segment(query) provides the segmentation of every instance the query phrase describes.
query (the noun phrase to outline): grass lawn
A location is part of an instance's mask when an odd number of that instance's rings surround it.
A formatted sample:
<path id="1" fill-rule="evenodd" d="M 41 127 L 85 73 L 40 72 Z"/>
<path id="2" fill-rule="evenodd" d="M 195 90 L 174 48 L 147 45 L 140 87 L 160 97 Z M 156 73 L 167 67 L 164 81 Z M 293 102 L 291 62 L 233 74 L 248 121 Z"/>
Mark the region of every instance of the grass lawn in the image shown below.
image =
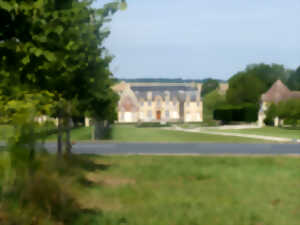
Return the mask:
<path id="1" fill-rule="evenodd" d="M 160 128 L 139 128 L 133 125 L 114 125 L 111 132 L 111 138 L 105 140 L 105 141 L 128 142 L 169 142 L 173 143 L 180 142 L 198 142 L 231 143 L 261 143 L 267 141 L 261 140 L 248 138 L 238 137 L 234 137 L 217 135 L 213 135 L 197 133 L 190 133 L 179 131 L 174 131 L 164 130 Z M 91 136 L 91 127 L 87 128 L 84 127 L 80 128 L 73 129 L 71 134 L 72 140 L 77 141 L 90 141 L 92 137 Z M 0 126 L 0 140 L 5 140 L 5 137 L 8 137 L 11 133 L 12 128 L 8 126 Z M 47 138 L 47 141 L 56 141 L 56 135 L 52 135 Z"/>
<path id="2" fill-rule="evenodd" d="M 295 139 L 300 139 L 300 129 L 292 128 L 286 128 L 268 127 L 264 127 L 262 128 L 249 129 L 233 130 L 217 130 L 220 132 L 238 133 L 245 134 L 252 134 L 257 135 L 270 136 Z"/>
<path id="3" fill-rule="evenodd" d="M 74 185 L 78 190 L 77 198 L 84 209 L 101 211 L 101 213 L 90 215 L 94 222 L 90 224 L 167 225 L 268 225 L 298 225 L 300 220 L 300 158 L 271 157 L 267 158 L 227 157 L 204 157 L 130 156 L 125 157 L 117 156 L 102 157 L 90 156 L 91 162 L 85 172 L 80 184 Z M 78 225 L 83 221 L 78 221 Z"/>
<path id="4" fill-rule="evenodd" d="M 253 143 L 264 142 L 263 140 L 259 140 L 247 138 L 215 135 L 211 135 L 198 133 L 191 133 L 179 131 L 175 131 L 165 130 L 158 128 L 138 128 L 134 126 L 130 125 L 114 125 L 112 132 L 112 136 L 111 140 L 119 142 L 176 142 L 208 142 L 231 143 Z"/>

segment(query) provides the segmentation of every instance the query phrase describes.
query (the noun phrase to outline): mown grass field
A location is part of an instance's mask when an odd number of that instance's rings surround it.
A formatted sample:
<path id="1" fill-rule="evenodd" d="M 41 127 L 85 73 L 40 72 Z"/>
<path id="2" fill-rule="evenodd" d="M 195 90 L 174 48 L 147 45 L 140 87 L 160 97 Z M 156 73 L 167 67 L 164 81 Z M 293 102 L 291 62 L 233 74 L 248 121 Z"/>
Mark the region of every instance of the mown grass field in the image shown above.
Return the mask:
<path id="1" fill-rule="evenodd" d="M 80 181 L 72 185 L 77 191 L 77 199 L 83 208 L 100 212 L 89 215 L 90 225 L 103 224 L 158 225 L 252 225 L 299 225 L 300 217 L 300 158 L 282 158 L 211 157 L 127 156 L 102 157 L 90 156 L 91 162 L 88 167 L 82 169 L 84 172 Z M 76 224 L 81 225 L 83 221 L 78 220 Z"/>
<path id="2" fill-rule="evenodd" d="M 213 135 L 197 133 L 190 133 L 179 131 L 174 131 L 166 130 L 159 128 L 139 128 L 133 125 L 114 125 L 111 131 L 110 137 L 102 141 L 128 142 L 156 142 L 173 143 L 196 142 L 219 143 L 262 143 L 267 141 L 257 139 L 238 137 L 234 137 L 217 135 Z M 91 141 L 92 137 L 92 127 L 87 128 L 83 127 L 79 128 L 73 129 L 71 134 L 72 140 L 77 141 Z M 0 140 L 3 140 L 11 134 L 12 128 L 7 126 L 0 126 Z M 47 141 L 56 141 L 56 135 L 52 135 L 47 138 Z"/>
<path id="3" fill-rule="evenodd" d="M 191 142 L 226 143 L 260 143 L 265 141 L 260 140 L 240 137 L 235 137 L 216 135 L 212 135 L 197 133 L 191 133 L 179 131 L 174 131 L 157 128 L 138 128 L 132 125 L 115 125 L 112 130 L 111 136 L 111 140 L 119 142 L 168 142 L 172 143 L 181 142 Z"/>
<path id="4" fill-rule="evenodd" d="M 268 136 L 278 137 L 296 139 L 300 139 L 300 128 L 288 128 L 270 127 L 264 127 L 262 128 L 247 129 L 233 130 L 217 130 L 220 132 L 238 133 L 243 134 L 250 134 Z"/>

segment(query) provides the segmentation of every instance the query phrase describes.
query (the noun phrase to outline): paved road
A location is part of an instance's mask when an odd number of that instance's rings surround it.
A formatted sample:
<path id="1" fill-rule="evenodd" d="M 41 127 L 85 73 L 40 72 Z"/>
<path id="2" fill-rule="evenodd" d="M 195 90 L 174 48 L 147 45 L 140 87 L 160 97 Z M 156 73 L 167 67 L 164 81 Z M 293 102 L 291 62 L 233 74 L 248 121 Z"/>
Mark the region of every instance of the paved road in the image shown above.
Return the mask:
<path id="1" fill-rule="evenodd" d="M 265 155 L 280 154 L 278 155 L 289 154 L 296 154 L 300 156 L 300 144 L 219 144 L 197 143 L 164 144 L 152 143 L 92 143 L 78 143 L 73 146 L 73 152 L 79 154 L 98 154 L 111 155 L 144 154 L 175 154 L 201 154 L 205 155 L 228 154 L 256 155 L 258 154 Z M 55 152 L 56 144 L 52 143 L 48 143 L 46 146 L 50 152 Z"/>

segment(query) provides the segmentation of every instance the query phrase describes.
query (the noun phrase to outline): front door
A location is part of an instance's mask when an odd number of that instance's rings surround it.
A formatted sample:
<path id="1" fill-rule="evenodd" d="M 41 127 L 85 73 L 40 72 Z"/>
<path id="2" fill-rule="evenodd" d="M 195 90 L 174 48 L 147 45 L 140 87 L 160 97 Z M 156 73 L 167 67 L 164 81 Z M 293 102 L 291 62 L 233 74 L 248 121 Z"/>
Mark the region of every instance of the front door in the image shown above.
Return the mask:
<path id="1" fill-rule="evenodd" d="M 161 111 L 157 111 L 156 114 L 156 118 L 157 120 L 161 120 Z"/>

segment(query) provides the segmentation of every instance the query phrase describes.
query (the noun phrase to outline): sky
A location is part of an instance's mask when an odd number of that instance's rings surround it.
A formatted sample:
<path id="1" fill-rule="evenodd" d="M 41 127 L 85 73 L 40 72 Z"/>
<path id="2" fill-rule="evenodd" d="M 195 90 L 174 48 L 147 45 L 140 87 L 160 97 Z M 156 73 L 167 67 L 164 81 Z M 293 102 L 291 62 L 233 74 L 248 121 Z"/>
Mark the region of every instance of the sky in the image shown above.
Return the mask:
<path id="1" fill-rule="evenodd" d="M 110 52 L 115 57 L 111 65 L 112 72 L 119 78 L 170 78 L 201 79 L 209 77 L 226 80 L 239 71 L 243 70 L 247 65 L 255 63 L 274 63 L 281 64 L 290 69 L 296 69 L 300 64 L 300 0 L 294 0 L 156 0 L 127 0 L 128 7 L 125 11 L 121 11 L 114 15 L 108 26 L 111 30 L 111 34 L 104 44 Z M 100 8 L 106 0 L 99 0 L 93 5 Z"/>

